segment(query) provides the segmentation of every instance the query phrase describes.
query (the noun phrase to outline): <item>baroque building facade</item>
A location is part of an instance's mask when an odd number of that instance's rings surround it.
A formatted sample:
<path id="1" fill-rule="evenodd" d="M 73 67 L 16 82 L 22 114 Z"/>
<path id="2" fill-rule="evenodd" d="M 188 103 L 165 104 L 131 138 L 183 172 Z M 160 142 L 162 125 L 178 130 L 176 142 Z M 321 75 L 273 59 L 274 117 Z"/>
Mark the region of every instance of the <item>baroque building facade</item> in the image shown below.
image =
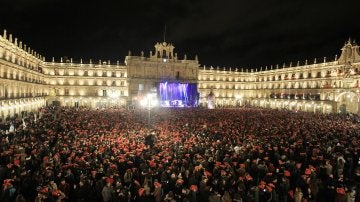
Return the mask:
<path id="1" fill-rule="evenodd" d="M 217 106 L 237 106 L 248 105 L 268 108 L 297 110 L 314 112 L 331 113 L 347 112 L 359 114 L 360 60 L 360 55 L 359 46 L 350 40 L 344 44 L 340 57 L 335 56 L 335 60 L 328 62 L 325 57 L 322 62 L 317 63 L 316 58 L 311 65 L 306 61 L 302 66 L 298 61 L 296 65 L 283 65 L 282 69 L 277 66 L 258 70 L 244 70 L 235 69 L 234 71 L 210 67 L 199 70 L 198 86 L 201 97 L 201 103 L 207 103 L 207 96 L 212 92 L 215 96 L 215 102 Z"/>
<path id="2" fill-rule="evenodd" d="M 95 108 L 136 105 L 141 97 L 150 92 L 154 92 L 160 82 L 196 83 L 198 88 L 198 104 L 206 107 L 210 96 L 215 107 L 231 107 L 247 105 L 270 108 L 285 109 L 327 113 L 350 112 L 359 114 L 360 47 L 350 40 L 343 46 L 340 57 L 330 62 L 325 58 L 319 63 L 315 60 L 311 65 L 306 61 L 301 66 L 300 63 L 252 70 L 200 67 L 197 56 L 193 59 L 188 59 L 186 54 L 180 59 L 175 52 L 172 44 L 164 42 L 155 44 L 155 52 L 150 51 L 149 56 L 145 56 L 143 51 L 137 56 L 130 53 L 126 56 L 123 64 L 118 61 L 114 64 L 109 61 L 87 62 L 75 62 L 70 58 L 62 58 L 57 62 L 53 59 L 49 61 L 16 38 L 5 32 L 0 37 L 0 103 L 1 107 L 0 116 L 3 118 L 27 111 L 32 111 L 46 105 L 55 104 L 66 106 L 84 106 Z"/>
<path id="3" fill-rule="evenodd" d="M 125 63 L 127 71 L 129 99 L 128 99 L 130 104 L 135 104 L 141 97 L 150 92 L 156 92 L 158 88 L 159 83 L 163 82 L 176 83 L 197 83 L 197 77 L 199 68 L 199 64 L 196 56 L 194 60 L 189 60 L 185 54 L 181 60 L 175 52 L 174 54 L 174 46 L 165 42 L 155 44 L 155 53 L 150 51 L 149 57 L 145 57 L 143 51 L 142 51 L 140 56 L 132 56 L 130 52 L 125 58 Z"/>

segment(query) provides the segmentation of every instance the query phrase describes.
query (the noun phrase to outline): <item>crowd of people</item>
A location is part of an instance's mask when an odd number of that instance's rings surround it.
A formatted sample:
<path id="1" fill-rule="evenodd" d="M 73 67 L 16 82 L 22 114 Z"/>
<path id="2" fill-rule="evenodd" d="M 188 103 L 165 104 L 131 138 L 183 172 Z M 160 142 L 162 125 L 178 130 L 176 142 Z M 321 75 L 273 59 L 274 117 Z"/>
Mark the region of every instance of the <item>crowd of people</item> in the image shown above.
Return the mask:
<path id="1" fill-rule="evenodd" d="M 356 115 L 322 114 L 245 107 L 236 109 L 216 109 L 212 110 L 196 108 L 153 110 L 150 125 L 147 119 L 147 112 L 140 110 L 69 108 L 52 106 L 40 109 L 35 113 L 23 114 L 23 117 L 8 118 L 1 122 L 0 165 L 0 202 L 19 201 L 76 201 L 83 202 L 92 201 L 115 202 L 121 201 L 190 202 L 292 201 L 360 201 L 359 194 L 360 171 L 359 166 L 359 148 L 360 119 Z"/>

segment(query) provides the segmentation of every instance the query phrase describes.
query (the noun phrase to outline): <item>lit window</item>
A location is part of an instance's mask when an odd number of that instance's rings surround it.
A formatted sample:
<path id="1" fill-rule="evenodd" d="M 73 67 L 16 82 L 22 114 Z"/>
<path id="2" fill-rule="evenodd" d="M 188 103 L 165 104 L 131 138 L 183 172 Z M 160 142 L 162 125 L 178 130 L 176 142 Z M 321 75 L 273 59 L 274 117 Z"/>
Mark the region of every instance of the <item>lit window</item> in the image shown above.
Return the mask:
<path id="1" fill-rule="evenodd" d="M 144 84 L 139 84 L 139 89 L 137 89 L 141 91 L 144 90 Z"/>

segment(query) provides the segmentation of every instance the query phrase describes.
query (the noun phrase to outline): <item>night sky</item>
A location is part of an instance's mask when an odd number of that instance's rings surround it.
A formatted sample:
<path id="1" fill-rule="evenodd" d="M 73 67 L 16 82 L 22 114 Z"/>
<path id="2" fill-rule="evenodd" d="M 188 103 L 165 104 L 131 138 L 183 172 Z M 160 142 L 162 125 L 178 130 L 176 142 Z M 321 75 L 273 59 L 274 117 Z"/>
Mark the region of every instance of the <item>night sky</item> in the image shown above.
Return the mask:
<path id="1" fill-rule="evenodd" d="M 164 28 L 166 24 L 166 41 L 173 43 L 180 60 L 186 52 L 188 59 L 193 59 L 198 54 L 201 65 L 226 67 L 253 68 L 279 64 L 281 67 L 284 61 L 287 65 L 292 60 L 294 65 L 299 59 L 302 64 L 307 59 L 312 62 L 316 56 L 320 62 L 324 56 L 332 60 L 335 54 L 340 54 L 340 49 L 349 37 L 360 40 L 360 1 L 334 0 L 226 0 L 219 1 L 209 0 L 169 0 L 165 1 L 157 0 L 104 0 L 98 1 L 82 0 L 0 0 L 0 30 L 6 29 L 33 49 L 46 57 L 49 62 L 53 56 L 59 61 L 61 57 L 74 58 L 74 61 L 94 59 L 93 61 L 101 60 L 123 61 L 129 50 L 135 55 L 140 55 L 142 49 L 147 57 L 155 42 L 163 41 Z"/>

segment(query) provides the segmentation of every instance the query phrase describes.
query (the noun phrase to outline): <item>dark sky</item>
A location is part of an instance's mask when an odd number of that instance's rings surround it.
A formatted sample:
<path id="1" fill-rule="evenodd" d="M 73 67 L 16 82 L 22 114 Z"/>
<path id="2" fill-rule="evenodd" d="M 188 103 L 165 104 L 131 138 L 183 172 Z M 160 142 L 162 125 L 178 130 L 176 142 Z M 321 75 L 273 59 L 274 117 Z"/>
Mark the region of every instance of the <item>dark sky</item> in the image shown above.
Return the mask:
<path id="1" fill-rule="evenodd" d="M 75 60 L 83 59 L 123 61 L 129 49 L 135 55 L 139 55 L 142 49 L 147 56 L 155 43 L 163 40 L 164 25 L 166 24 L 166 41 L 173 43 L 180 58 L 186 53 L 190 60 L 197 54 L 202 65 L 226 67 L 253 68 L 268 65 L 273 65 L 299 61 L 303 62 L 308 59 L 327 57 L 333 59 L 335 54 L 339 54 L 342 46 L 349 37 L 360 40 L 360 0 L 232 0 L 112 0 L 103 0 L 99 1 L 81 0 L 0 0 L 0 29 L 6 29 L 15 36 L 43 55 L 49 60 L 54 56 L 58 61 L 61 56 L 71 57 Z"/>

